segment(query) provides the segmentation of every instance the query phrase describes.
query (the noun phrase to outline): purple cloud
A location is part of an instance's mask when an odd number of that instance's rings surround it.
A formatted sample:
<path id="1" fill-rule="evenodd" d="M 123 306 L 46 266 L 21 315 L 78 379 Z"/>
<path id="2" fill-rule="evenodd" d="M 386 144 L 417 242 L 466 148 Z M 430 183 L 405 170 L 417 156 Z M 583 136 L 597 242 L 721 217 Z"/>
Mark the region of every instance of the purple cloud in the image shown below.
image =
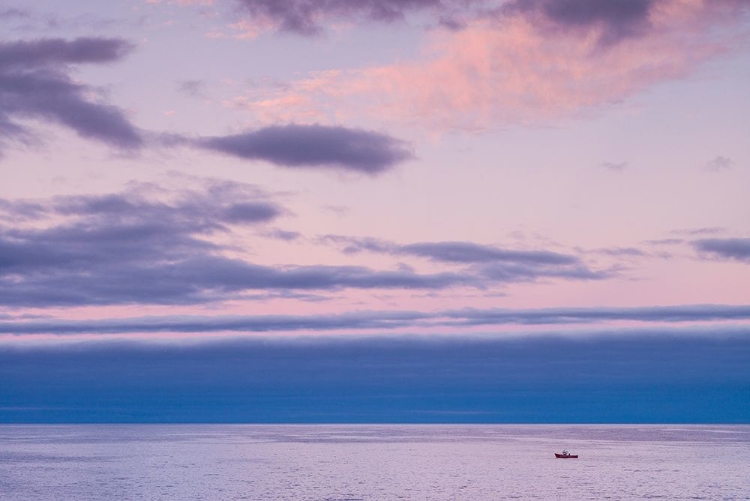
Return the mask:
<path id="1" fill-rule="evenodd" d="M 0 20 L 5 20 L 19 18 L 25 19 L 31 17 L 28 11 L 15 8 L 9 8 L 7 9 L 0 10 Z"/>
<path id="2" fill-rule="evenodd" d="M 223 211 L 222 218 L 226 221 L 232 223 L 252 223 L 269 221 L 279 215 L 279 208 L 266 202 L 241 202 L 228 205 Z"/>
<path id="3" fill-rule="evenodd" d="M 237 0 L 243 10 L 255 18 L 269 19 L 278 24 L 280 30 L 308 36 L 319 34 L 322 30 L 320 23 L 321 18 L 333 20 L 344 20 L 351 21 L 359 19 L 380 22 L 391 22 L 401 19 L 409 12 L 429 10 L 436 11 L 444 11 L 454 4 L 463 6 L 474 2 L 470 0 L 453 1 L 437 0 Z"/>
<path id="4" fill-rule="evenodd" d="M 410 12 L 427 12 L 436 16 L 436 22 L 447 29 L 458 30 L 464 27 L 461 18 L 488 15 L 490 2 L 483 0 L 237 0 L 243 11 L 249 14 L 251 18 L 269 20 L 278 26 L 279 30 L 307 36 L 320 34 L 323 30 L 322 22 L 349 21 L 383 22 L 387 23 L 402 19 Z M 601 24 L 607 29 L 606 37 L 615 40 L 639 31 L 647 24 L 650 7 L 659 0 L 512 0 L 503 4 L 497 11 L 505 15 L 517 14 L 539 16 L 558 25 L 581 28 Z"/>
<path id="5" fill-rule="evenodd" d="M 441 262 L 453 263 L 474 264 L 497 262 L 508 262 L 542 264 L 573 264 L 581 262 L 575 256 L 540 250 L 525 251 L 504 249 L 493 246 L 460 241 L 446 242 L 426 242 L 401 245 L 383 240 L 371 238 L 360 238 L 335 235 L 327 235 L 320 238 L 321 242 L 335 244 L 343 247 L 343 252 L 351 254 L 363 251 L 415 256 Z"/>
<path id="6" fill-rule="evenodd" d="M 649 18 L 650 11 L 660 0 L 512 0 L 502 5 L 500 12 L 507 15 L 522 15 L 538 18 L 555 26 L 565 29 L 576 29 L 587 30 L 593 28 L 601 29 L 600 42 L 603 46 L 615 43 L 623 39 L 644 33 L 650 27 Z"/>
<path id="7" fill-rule="evenodd" d="M 39 201 L 3 201 L 0 205 L 0 305 L 27 306 L 129 304 L 195 304 L 242 297 L 251 291 L 280 292 L 340 290 L 346 288 L 373 289 L 440 289 L 462 285 L 481 287 L 487 280 L 475 274 L 454 272 L 421 274 L 409 270 L 381 271 L 355 266 L 265 266 L 222 255 L 227 248 L 206 239 L 217 232 L 232 232 L 231 224 L 260 225 L 274 221 L 285 210 L 247 186 L 223 182 L 199 190 L 166 194 L 170 200 L 164 201 L 165 192 L 159 192 L 160 200 L 149 195 L 148 187 L 104 196 L 68 196 Z"/>
<path id="8" fill-rule="evenodd" d="M 715 238 L 711 239 L 703 239 L 693 242 L 693 246 L 700 252 L 707 253 L 715 257 L 725 259 L 729 259 L 746 262 L 750 262 L 750 238 Z"/>
<path id="9" fill-rule="evenodd" d="M 140 133 L 130 122 L 119 108 L 90 100 L 86 95 L 90 88 L 75 82 L 69 75 L 69 64 L 100 64 L 117 61 L 131 51 L 133 45 L 121 39 L 93 38 L 80 38 L 75 40 L 49 39 L 14 42 L 0 42 L 0 129 L 4 136 L 0 141 L 7 144 L 10 140 L 27 141 L 35 135 L 25 126 L 18 123 L 17 119 L 28 118 L 53 121 L 70 128 L 83 137 L 101 142 L 122 149 L 130 150 L 140 148 L 144 142 Z"/>
<path id="10" fill-rule="evenodd" d="M 651 27 L 650 17 L 653 11 L 669 0 L 508 0 L 499 4 L 490 0 L 234 0 L 239 6 L 239 12 L 249 15 L 250 19 L 262 25 L 271 24 L 281 31 L 307 36 L 319 35 L 323 30 L 325 23 L 346 22 L 370 22 L 389 23 L 400 20 L 410 13 L 428 13 L 436 24 L 450 30 L 461 30 L 466 19 L 491 16 L 521 15 L 530 18 L 537 24 L 544 22 L 548 27 L 581 30 L 599 29 L 600 33 L 600 43 L 604 46 L 647 33 Z M 743 8 L 749 6 L 747 0 L 716 0 L 708 3 L 707 8 Z"/>
<path id="11" fill-rule="evenodd" d="M 545 277 L 578 280 L 595 280 L 608 278 L 613 275 L 612 271 L 593 270 L 587 267 L 578 257 L 544 250 L 511 250 L 468 242 L 426 242 L 402 245 L 373 238 L 357 238 L 334 235 L 326 235 L 319 240 L 324 243 L 330 243 L 342 247 L 342 253 L 354 254 L 362 251 L 400 256 L 411 256 L 448 264 L 468 265 L 473 272 L 492 282 L 502 282 L 506 283 L 532 281 Z"/>
<path id="12" fill-rule="evenodd" d="M 522 15 L 545 23 L 550 26 L 568 30 L 577 30 L 588 31 L 592 29 L 599 30 L 599 41 L 601 46 L 609 46 L 630 38 L 644 35 L 652 29 L 651 18 L 653 12 L 661 6 L 669 3 L 669 0 L 510 0 L 496 10 L 503 15 Z M 707 11 L 728 8 L 747 8 L 750 4 L 747 0 L 718 0 L 705 2 Z"/>
<path id="13" fill-rule="evenodd" d="M 192 141 L 186 140 L 199 147 L 248 160 L 264 160 L 280 166 L 295 168 L 331 168 L 374 175 L 386 171 L 399 163 L 414 157 L 407 143 L 384 134 L 370 131 L 333 126 L 292 124 L 283 126 L 272 126 L 257 130 L 233 135 L 210 137 Z"/>
<path id="14" fill-rule="evenodd" d="M 60 39 L 49 39 L 15 42 L 5 42 L 0 45 L 0 67 L 5 68 L 14 67 L 36 68 L 40 66 L 63 64 L 103 63 L 116 61 L 121 59 L 133 49 L 133 45 L 121 39 L 91 38 L 79 38 L 72 41 L 68 41 Z"/>
<path id="15" fill-rule="evenodd" d="M 231 183 L 216 183 L 197 190 L 172 193 L 150 187 L 137 187 L 127 192 L 96 196 L 71 196 L 32 201 L 0 201 L 0 305 L 41 307 L 65 305 L 147 304 L 196 304 L 248 297 L 250 293 L 297 294 L 318 291 L 326 292 L 348 289 L 438 290 L 456 287 L 486 288 L 495 285 L 549 278 L 588 280 L 609 278 L 613 273 L 590 269 L 576 257 L 545 251 L 515 251 L 459 242 L 374 246 L 371 251 L 424 258 L 454 266 L 443 272 L 420 273 L 405 265 L 393 270 L 377 270 L 362 266 L 294 265 L 265 266 L 226 256 L 227 246 L 211 241 L 211 236 L 218 233 L 231 233 L 235 225 L 261 225 L 274 222 L 285 210 L 250 186 Z M 292 233 L 277 234 L 269 228 L 259 230 L 284 239 L 298 237 Z"/>
<path id="16" fill-rule="evenodd" d="M 282 31 L 308 36 L 320 34 L 323 30 L 322 23 L 340 21 L 391 22 L 402 19 L 411 12 L 426 12 L 434 16 L 437 23 L 451 30 L 462 29 L 462 17 L 471 17 L 492 15 L 491 2 L 484 0 L 237 0 L 242 10 L 254 19 L 270 20 Z M 588 29 L 596 26 L 602 29 L 601 41 L 605 44 L 614 43 L 624 38 L 641 34 L 649 28 L 649 16 L 653 8 L 665 0 L 509 0 L 493 11 L 502 15 L 523 15 L 538 18 L 559 27 L 575 29 Z M 724 2 L 741 4 L 740 0 Z"/>

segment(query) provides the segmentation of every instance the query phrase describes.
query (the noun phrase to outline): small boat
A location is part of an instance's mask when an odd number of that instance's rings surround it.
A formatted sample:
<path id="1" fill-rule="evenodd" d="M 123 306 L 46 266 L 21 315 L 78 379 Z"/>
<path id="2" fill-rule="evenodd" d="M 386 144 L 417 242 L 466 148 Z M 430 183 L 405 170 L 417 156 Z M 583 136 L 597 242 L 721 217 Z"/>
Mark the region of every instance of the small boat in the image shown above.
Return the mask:
<path id="1" fill-rule="evenodd" d="M 555 453 L 555 457 L 558 458 L 564 458 L 562 459 L 572 458 L 574 459 L 578 458 L 578 454 L 570 454 L 567 450 L 563 450 L 562 453 Z"/>

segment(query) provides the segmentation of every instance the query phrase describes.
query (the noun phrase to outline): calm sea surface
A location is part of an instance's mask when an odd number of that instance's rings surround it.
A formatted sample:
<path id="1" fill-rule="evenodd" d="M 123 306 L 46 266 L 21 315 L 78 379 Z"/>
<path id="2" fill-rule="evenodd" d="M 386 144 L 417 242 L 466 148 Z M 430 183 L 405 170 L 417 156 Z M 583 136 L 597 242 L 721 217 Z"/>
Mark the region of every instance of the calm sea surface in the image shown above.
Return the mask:
<path id="1" fill-rule="evenodd" d="M 27 426 L 0 426 L 0 499 L 5 500 L 189 500 L 400 500 L 599 499 L 750 499 L 750 426 L 578 426 L 348 425 L 115 425 Z M 565 448 L 580 455 L 580 459 L 556 460 L 552 453 Z"/>

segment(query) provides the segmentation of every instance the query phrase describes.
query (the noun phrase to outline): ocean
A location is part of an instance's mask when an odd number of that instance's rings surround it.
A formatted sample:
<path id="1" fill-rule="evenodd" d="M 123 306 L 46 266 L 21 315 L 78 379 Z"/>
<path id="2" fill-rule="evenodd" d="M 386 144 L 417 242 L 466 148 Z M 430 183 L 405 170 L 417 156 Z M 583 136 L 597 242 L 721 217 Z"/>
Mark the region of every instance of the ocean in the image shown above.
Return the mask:
<path id="1" fill-rule="evenodd" d="M 0 498 L 4 501 L 27 500 L 302 500 L 351 501 L 355 500 L 662 499 L 750 500 L 750 426 L 663 425 L 168 425 L 0 425 Z M 554 452 L 567 448 L 580 459 L 554 459 Z"/>

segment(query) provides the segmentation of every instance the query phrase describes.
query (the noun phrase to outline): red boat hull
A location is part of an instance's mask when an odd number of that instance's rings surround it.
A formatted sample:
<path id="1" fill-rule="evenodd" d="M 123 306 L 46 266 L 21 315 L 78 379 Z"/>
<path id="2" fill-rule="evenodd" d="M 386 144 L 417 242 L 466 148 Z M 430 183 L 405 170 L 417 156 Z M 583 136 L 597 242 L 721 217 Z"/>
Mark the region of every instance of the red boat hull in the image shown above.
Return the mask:
<path id="1" fill-rule="evenodd" d="M 566 459 L 571 458 L 575 459 L 578 458 L 578 455 L 565 455 L 557 453 L 555 453 L 555 457 L 558 458 Z"/>

